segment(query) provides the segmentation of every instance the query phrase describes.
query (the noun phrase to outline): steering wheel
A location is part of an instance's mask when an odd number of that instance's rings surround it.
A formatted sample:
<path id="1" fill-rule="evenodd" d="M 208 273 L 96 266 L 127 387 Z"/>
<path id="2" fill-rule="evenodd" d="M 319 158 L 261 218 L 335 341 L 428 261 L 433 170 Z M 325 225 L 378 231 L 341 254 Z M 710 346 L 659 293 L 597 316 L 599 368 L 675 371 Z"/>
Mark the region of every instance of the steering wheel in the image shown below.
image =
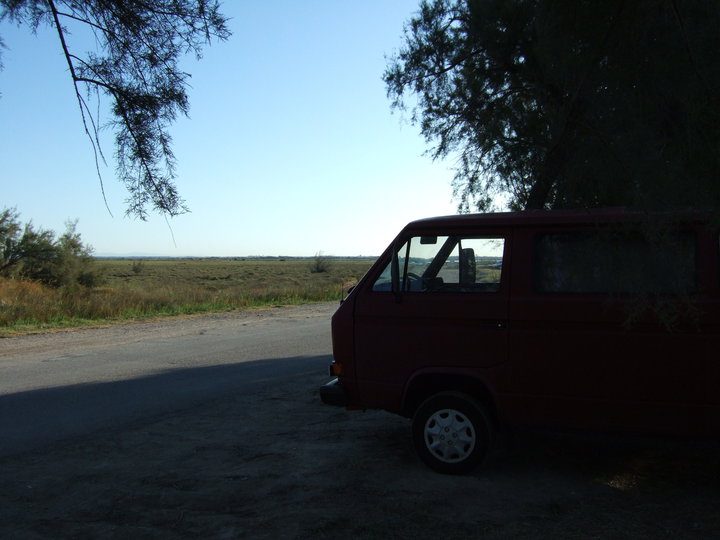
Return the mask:
<path id="1" fill-rule="evenodd" d="M 413 282 L 417 282 L 421 283 L 422 281 L 422 277 L 412 272 L 408 272 L 406 275 L 408 279 L 407 282 L 406 290 L 410 291 L 413 290 L 412 283 Z"/>

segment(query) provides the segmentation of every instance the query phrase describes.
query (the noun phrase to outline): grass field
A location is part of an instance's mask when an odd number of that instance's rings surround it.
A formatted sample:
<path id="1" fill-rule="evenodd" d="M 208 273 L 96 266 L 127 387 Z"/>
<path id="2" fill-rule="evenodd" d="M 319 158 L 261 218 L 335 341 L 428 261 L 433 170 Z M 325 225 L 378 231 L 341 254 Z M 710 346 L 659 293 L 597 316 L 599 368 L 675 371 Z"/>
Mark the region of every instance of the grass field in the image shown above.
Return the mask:
<path id="1" fill-rule="evenodd" d="M 0 279 L 0 337 L 46 329 L 155 317 L 226 311 L 266 305 L 282 305 L 337 300 L 364 274 L 373 262 L 371 258 L 273 259 L 212 259 L 98 259 L 94 263 L 102 275 L 103 286 L 93 288 L 77 287 L 53 289 L 34 282 Z"/>

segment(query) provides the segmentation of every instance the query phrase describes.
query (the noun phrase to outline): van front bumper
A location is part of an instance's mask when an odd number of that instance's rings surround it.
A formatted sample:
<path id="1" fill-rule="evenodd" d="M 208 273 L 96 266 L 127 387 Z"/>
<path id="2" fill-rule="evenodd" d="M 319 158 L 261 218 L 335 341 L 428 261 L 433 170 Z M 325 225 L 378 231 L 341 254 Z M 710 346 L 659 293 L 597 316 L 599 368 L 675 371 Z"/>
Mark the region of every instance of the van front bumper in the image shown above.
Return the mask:
<path id="1" fill-rule="evenodd" d="M 320 387 L 320 396 L 323 403 L 335 406 L 347 406 L 347 396 L 344 389 L 340 385 L 337 377 Z"/>

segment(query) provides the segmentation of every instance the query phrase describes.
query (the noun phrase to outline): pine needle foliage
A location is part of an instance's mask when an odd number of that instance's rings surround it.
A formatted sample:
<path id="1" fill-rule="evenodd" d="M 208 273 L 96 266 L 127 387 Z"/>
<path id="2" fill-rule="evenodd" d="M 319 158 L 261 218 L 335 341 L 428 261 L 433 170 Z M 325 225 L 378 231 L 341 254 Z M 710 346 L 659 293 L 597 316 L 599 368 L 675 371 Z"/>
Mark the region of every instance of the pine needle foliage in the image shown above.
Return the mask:
<path id="1" fill-rule="evenodd" d="M 126 186 L 129 195 L 127 213 L 146 220 L 148 209 L 173 216 L 188 210 L 176 187 L 176 164 L 169 127 L 179 114 L 187 115 L 189 107 L 187 91 L 189 75 L 180 68 L 179 61 L 189 53 L 200 59 L 203 47 L 214 39 L 225 40 L 231 34 L 215 0 L 0 0 L 0 20 L 8 20 L 36 32 L 40 26 L 48 26 L 55 31 L 68 68 L 86 133 L 92 145 L 99 175 L 99 161 L 104 159 L 99 137 L 101 121 L 93 104 L 102 97 L 110 99 L 112 117 L 109 123 L 114 129 L 118 179 Z M 94 38 L 95 50 L 79 51 L 73 46 L 73 34 L 85 35 L 89 32 Z"/>

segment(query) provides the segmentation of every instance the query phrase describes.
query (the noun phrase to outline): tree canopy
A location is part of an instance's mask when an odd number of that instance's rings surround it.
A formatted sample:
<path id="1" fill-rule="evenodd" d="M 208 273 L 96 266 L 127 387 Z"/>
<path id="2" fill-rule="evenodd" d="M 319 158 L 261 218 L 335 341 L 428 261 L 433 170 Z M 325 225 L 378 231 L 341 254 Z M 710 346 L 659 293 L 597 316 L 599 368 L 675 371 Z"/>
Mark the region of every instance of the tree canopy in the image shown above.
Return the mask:
<path id="1" fill-rule="evenodd" d="M 462 210 L 492 210 L 498 195 L 505 196 L 507 206 L 517 209 L 586 207 L 619 205 L 649 209 L 679 207 L 720 209 L 720 32 L 720 3 L 710 0 L 423 0 L 418 11 L 406 25 L 404 44 L 389 61 L 384 77 L 394 107 L 412 111 L 411 119 L 419 125 L 435 157 L 459 156 L 454 185 Z"/>
<path id="2" fill-rule="evenodd" d="M 100 120 L 91 102 L 92 98 L 108 97 L 111 102 L 112 118 L 110 122 L 115 132 L 115 149 L 118 176 L 129 192 L 127 213 L 145 219 L 148 208 L 173 216 L 187 210 L 175 186 L 175 159 L 172 149 L 169 127 L 179 113 L 187 114 L 189 105 L 187 91 L 189 74 L 179 69 L 179 61 L 185 54 L 192 53 L 199 59 L 203 47 L 215 38 L 223 40 L 230 36 L 226 21 L 219 11 L 219 2 L 210 0 L 0 0 L 0 20 L 9 20 L 35 31 L 45 24 L 56 30 L 59 46 L 64 54 L 86 132 L 91 141 L 97 163 L 104 158 L 99 141 Z M 97 45 L 95 51 L 79 52 L 72 47 L 72 32 L 91 31 Z"/>

